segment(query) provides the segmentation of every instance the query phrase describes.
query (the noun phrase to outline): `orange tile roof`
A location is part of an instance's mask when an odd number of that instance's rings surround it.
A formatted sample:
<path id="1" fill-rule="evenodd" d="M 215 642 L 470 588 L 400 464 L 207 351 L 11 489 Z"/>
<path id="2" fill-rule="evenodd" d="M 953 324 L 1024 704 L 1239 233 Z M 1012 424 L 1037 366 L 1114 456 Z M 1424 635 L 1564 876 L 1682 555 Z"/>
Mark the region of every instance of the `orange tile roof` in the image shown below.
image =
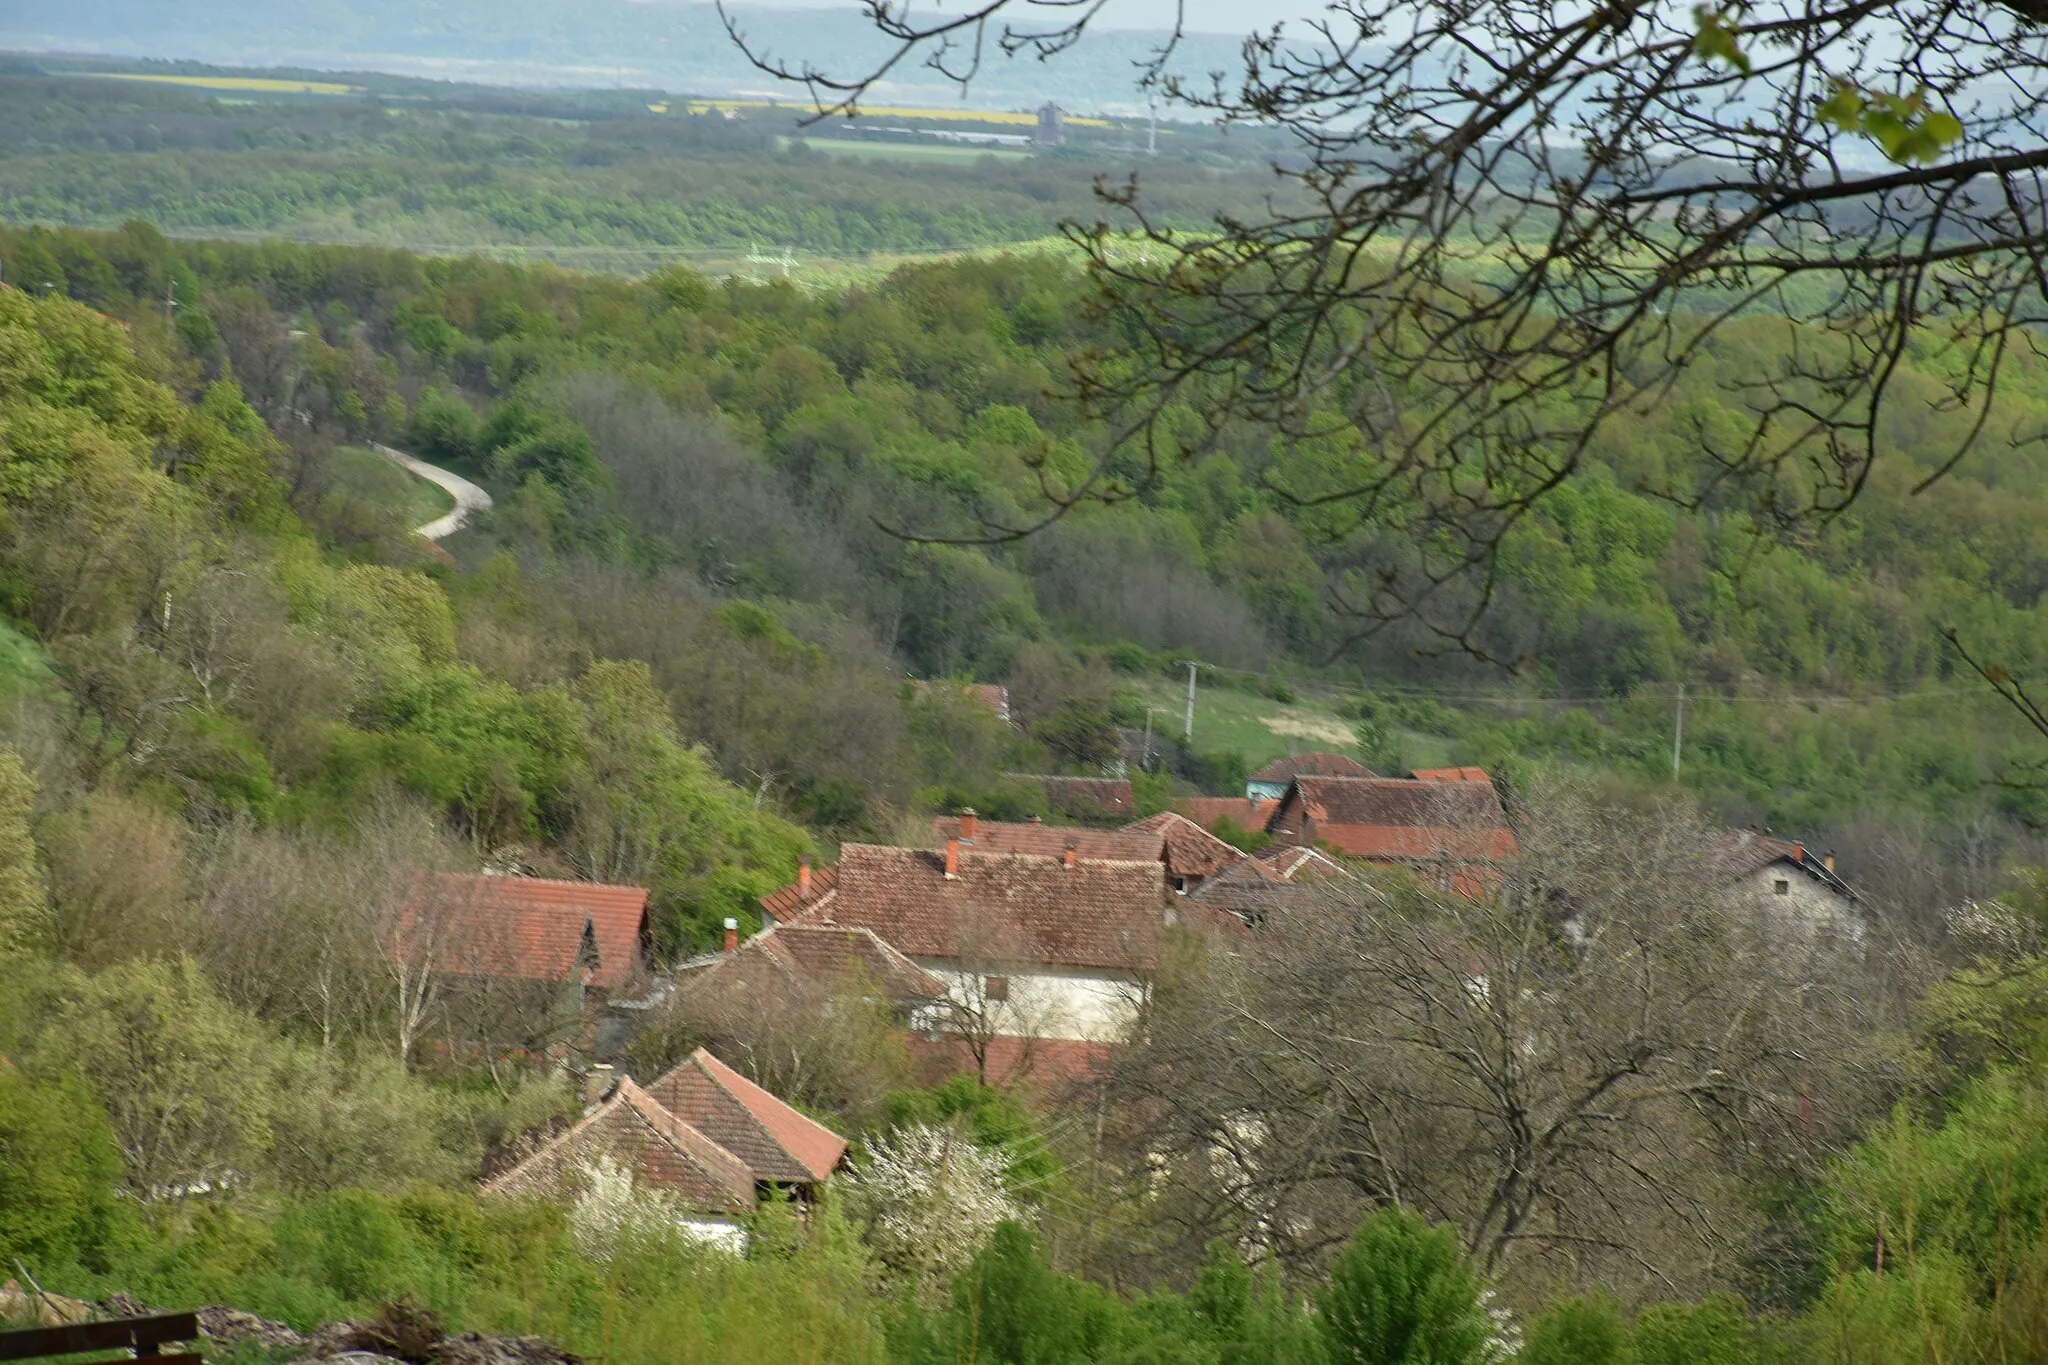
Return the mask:
<path id="1" fill-rule="evenodd" d="M 1491 784 L 1491 779 L 1484 769 L 1476 767 L 1461 767 L 1440 769 L 1414 770 L 1410 776 L 1416 781 L 1442 783 L 1470 782 Z"/>
<path id="2" fill-rule="evenodd" d="M 782 986 L 816 998 L 835 990 L 850 972 L 858 972 L 894 1001 L 935 1000 L 947 994 L 945 983 L 928 973 L 871 930 L 863 927 L 800 922 L 776 926 L 745 941 L 730 954 L 701 961 L 687 979 L 689 990 L 737 991 L 752 996 Z"/>
<path id="3" fill-rule="evenodd" d="M 588 969 L 588 984 L 614 991 L 634 986 L 647 968 L 648 929 L 646 888 L 522 877 L 436 873 L 420 878 L 383 943 L 388 957 L 447 974 L 561 982 L 575 981 Z M 595 965 L 586 958 L 587 949 L 595 949 Z"/>
<path id="4" fill-rule="evenodd" d="M 1129 827 L 1115 831 L 1019 822 L 1004 822 L 976 819 L 973 840 L 962 839 L 962 846 L 983 853 L 1014 853 L 1063 858 L 1065 847 L 1074 846 L 1078 857 L 1095 860 L 1158 861 L 1162 853 L 1162 839 L 1158 834 Z M 947 840 L 961 837 L 962 820 L 958 817 L 941 817 L 933 821 L 934 846 L 942 847 Z"/>
<path id="5" fill-rule="evenodd" d="M 668 1110 L 746 1161 L 757 1179 L 788 1184 L 810 1184 L 826 1180 L 846 1152 L 847 1140 L 807 1117 L 701 1049 L 646 1088 Z"/>
<path id="6" fill-rule="evenodd" d="M 754 1208 L 756 1176 L 747 1163 L 674 1114 L 628 1078 L 621 1078 L 612 1094 L 576 1124 L 482 1187 L 484 1192 L 560 1198 L 573 1193 L 579 1168 L 603 1155 L 619 1162 L 649 1187 L 678 1193 L 698 1209 L 738 1215 Z"/>
<path id="7" fill-rule="evenodd" d="M 1195 822 L 1176 812 L 1166 810 L 1124 827 L 1126 831 L 1143 831 L 1157 836 L 1163 842 L 1163 859 L 1171 876 L 1187 878 L 1205 878 L 1216 875 L 1245 858 L 1241 851 L 1219 839 Z"/>
<path id="8" fill-rule="evenodd" d="M 1299 805 L 1314 823 L 1313 836 L 1351 858 L 1402 862 L 1447 859 L 1455 861 L 1500 861 L 1516 857 L 1517 846 L 1491 782 L 1431 783 L 1410 780 L 1298 777 L 1281 804 L 1282 812 Z"/>
<path id="9" fill-rule="evenodd" d="M 1187 797 L 1174 801 L 1175 809 L 1205 829 L 1213 829 L 1220 819 L 1226 818 L 1247 831 L 1263 831 L 1279 803 L 1273 801 L 1257 802 L 1238 797 Z"/>
<path id="10" fill-rule="evenodd" d="M 786 921 L 799 915 L 807 907 L 832 890 L 836 883 L 836 870 L 831 864 L 813 869 L 809 895 L 803 895 L 801 878 L 760 899 L 759 904 L 770 921 Z"/>
<path id="11" fill-rule="evenodd" d="M 1174 899 L 1159 861 L 1080 860 L 1071 868 L 1060 858 L 960 851 L 958 877 L 946 878 L 944 854 L 931 851 L 848 843 L 841 848 L 839 890 L 816 911 L 815 922 L 864 925 L 915 959 L 952 959 L 983 952 L 1024 965 L 1062 966 L 1144 974 L 1156 965 L 1158 941 Z"/>

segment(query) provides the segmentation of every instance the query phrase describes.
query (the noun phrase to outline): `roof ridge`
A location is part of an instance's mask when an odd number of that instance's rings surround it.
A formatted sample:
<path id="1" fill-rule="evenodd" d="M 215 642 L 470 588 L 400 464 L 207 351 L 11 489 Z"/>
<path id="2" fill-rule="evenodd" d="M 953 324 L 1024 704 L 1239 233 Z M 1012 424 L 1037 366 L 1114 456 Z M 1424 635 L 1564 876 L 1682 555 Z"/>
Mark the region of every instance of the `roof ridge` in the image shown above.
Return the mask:
<path id="1" fill-rule="evenodd" d="M 429 874 L 437 878 L 451 878 L 477 882 L 483 885 L 528 885 L 551 886 L 588 890 L 622 891 L 647 896 L 650 888 L 631 884 L 598 882 L 580 879 L 540 877 L 514 873 L 501 873 L 481 871 L 469 872 L 442 870 L 434 870 Z"/>
<path id="2" fill-rule="evenodd" d="M 844 1146 L 842 1137 L 727 1065 L 706 1048 L 699 1046 L 686 1061 L 696 1064 L 704 1076 L 738 1105 L 762 1136 L 800 1166 L 809 1169 L 809 1164 L 782 1139 L 748 1101 L 750 1095 L 767 1101 L 796 1119 Z M 813 1172 L 818 1179 L 830 1172 Z"/>

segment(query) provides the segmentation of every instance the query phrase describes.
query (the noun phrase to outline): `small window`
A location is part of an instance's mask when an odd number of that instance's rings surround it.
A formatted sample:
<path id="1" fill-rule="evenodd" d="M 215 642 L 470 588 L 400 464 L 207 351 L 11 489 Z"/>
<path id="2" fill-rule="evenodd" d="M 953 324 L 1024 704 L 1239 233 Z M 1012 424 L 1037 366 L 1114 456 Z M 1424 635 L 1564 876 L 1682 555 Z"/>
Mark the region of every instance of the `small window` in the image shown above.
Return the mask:
<path id="1" fill-rule="evenodd" d="M 1790 888 L 1789 878 L 1774 878 L 1773 883 L 1773 892 L 1777 895 L 1788 895 Z"/>
<path id="2" fill-rule="evenodd" d="M 1187 890 L 1187 879 L 1183 877 L 1175 877 L 1172 879 L 1174 891 L 1179 894 L 1185 894 Z"/>
<path id="3" fill-rule="evenodd" d="M 984 993 L 987 1000 L 997 1002 L 1007 1001 L 1009 997 L 1010 982 L 1006 976 L 987 976 L 984 980 Z"/>

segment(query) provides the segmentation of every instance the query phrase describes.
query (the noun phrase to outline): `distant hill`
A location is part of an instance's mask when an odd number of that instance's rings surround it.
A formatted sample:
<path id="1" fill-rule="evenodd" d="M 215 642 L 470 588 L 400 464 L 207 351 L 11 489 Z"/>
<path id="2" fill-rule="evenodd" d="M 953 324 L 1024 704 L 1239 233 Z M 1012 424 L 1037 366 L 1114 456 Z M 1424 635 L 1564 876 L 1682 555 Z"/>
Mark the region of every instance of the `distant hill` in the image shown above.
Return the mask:
<path id="1" fill-rule="evenodd" d="M 259 66 L 293 65 L 329 70 L 355 69 L 520 85 L 653 88 L 680 93 L 773 93 L 798 97 L 750 65 L 729 39 L 712 4 L 630 3 L 624 0 L 318 0 L 282 5 L 265 0 L 78 0 L 61 6 L 0 7 L 0 48 Z M 1027 107 L 1051 98 L 1074 108 L 1138 108 L 1134 68 L 1158 45 L 1164 35 L 1109 31 L 1050 63 L 994 57 L 966 99 L 978 107 Z M 746 7 L 740 19 L 749 38 L 781 58 L 827 60 L 843 71 L 885 50 L 869 25 L 849 9 L 817 10 Z M 1178 49 L 1174 67 L 1193 76 L 1238 65 L 1238 39 L 1194 34 Z M 959 101 L 961 93 L 922 70 L 910 69 L 877 93 L 888 100 Z"/>

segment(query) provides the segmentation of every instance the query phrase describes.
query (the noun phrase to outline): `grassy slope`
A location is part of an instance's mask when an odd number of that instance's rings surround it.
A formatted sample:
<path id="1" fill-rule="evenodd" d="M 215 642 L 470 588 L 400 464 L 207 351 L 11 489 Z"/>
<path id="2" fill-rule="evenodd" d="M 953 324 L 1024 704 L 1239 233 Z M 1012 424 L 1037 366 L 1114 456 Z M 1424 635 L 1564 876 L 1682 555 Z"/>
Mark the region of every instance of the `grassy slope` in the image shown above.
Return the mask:
<path id="1" fill-rule="evenodd" d="M 364 448 L 346 447 L 335 452 L 333 470 L 336 481 L 356 494 L 380 502 L 395 504 L 403 508 L 406 526 L 419 526 L 443 516 L 455 508 L 455 499 L 439 486 L 409 473 L 376 452 Z"/>
<path id="2" fill-rule="evenodd" d="M 1285 704 L 1248 692 L 1198 685 L 1193 747 L 1203 753 L 1236 752 L 1254 769 L 1284 754 L 1315 750 L 1335 751 L 1356 758 L 1364 757 L 1354 739 L 1355 723 L 1338 715 L 1326 701 L 1304 696 Z M 1155 734 L 1178 735 L 1184 718 L 1185 690 L 1166 680 L 1147 680 L 1136 685 L 1149 705 L 1162 708 L 1153 718 Z M 1394 736 L 1409 767 L 1444 766 L 1452 760 L 1452 739 L 1399 729 Z"/>

